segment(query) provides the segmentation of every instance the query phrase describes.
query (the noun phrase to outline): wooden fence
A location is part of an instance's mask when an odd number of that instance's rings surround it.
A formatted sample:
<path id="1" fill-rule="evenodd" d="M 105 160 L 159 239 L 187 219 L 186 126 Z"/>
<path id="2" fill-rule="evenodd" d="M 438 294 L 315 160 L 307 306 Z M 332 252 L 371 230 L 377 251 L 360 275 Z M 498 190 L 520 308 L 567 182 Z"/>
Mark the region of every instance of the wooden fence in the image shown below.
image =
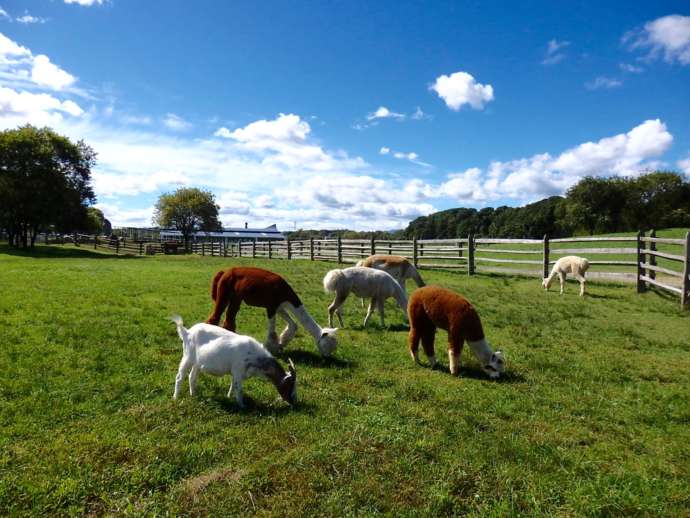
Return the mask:
<path id="1" fill-rule="evenodd" d="M 639 293 L 655 288 L 679 296 L 682 308 L 690 306 L 690 231 L 683 239 L 659 238 L 653 230 L 647 235 L 643 232 L 631 237 L 580 237 L 553 239 L 509 239 L 481 238 L 470 235 L 466 238 L 426 240 L 322 239 L 267 241 L 250 240 L 237 242 L 219 241 L 192 244 L 191 253 L 211 256 L 322 261 L 352 264 L 373 254 L 399 255 L 408 258 L 418 269 L 451 269 L 471 275 L 478 273 L 523 275 L 546 277 L 557 259 L 567 255 L 586 256 L 590 263 L 587 278 L 634 282 Z M 117 254 L 130 254 L 141 255 L 162 253 L 165 244 L 157 242 L 136 241 L 95 236 L 77 235 L 76 240 L 82 246 L 107 249 Z M 65 243 L 65 237 L 52 238 L 45 236 L 45 243 Z"/>

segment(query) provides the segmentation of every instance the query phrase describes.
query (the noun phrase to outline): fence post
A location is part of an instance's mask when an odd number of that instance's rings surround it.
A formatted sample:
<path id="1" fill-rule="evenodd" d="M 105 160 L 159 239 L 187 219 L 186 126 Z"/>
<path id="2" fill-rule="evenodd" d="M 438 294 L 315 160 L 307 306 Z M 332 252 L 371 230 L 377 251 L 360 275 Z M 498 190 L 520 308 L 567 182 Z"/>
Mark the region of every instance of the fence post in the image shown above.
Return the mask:
<path id="1" fill-rule="evenodd" d="M 690 301 L 690 231 L 686 235 L 685 249 L 684 254 L 685 258 L 684 261 L 683 276 L 681 300 L 681 308 L 684 309 L 689 305 Z"/>
<path id="2" fill-rule="evenodd" d="M 292 257 L 291 252 L 291 243 L 290 239 L 287 239 L 286 246 L 287 244 L 287 259 L 290 260 L 291 260 Z"/>
<path id="3" fill-rule="evenodd" d="M 140 256 L 143 255 L 143 242 L 140 242 L 139 247 L 139 254 Z"/>
<path id="4" fill-rule="evenodd" d="M 342 263 L 342 245 L 341 238 L 339 235 L 337 238 L 337 261 L 339 264 Z"/>
<path id="5" fill-rule="evenodd" d="M 96 235 L 94 235 L 94 249 L 97 249 L 98 243 L 98 236 Z"/>
<path id="6" fill-rule="evenodd" d="M 656 256 L 652 254 L 646 254 L 646 258 L 645 262 L 655 267 L 657 264 Z M 646 275 L 652 279 L 655 279 L 656 273 L 654 270 L 648 269 L 647 268 Z M 652 241 L 647 248 L 651 251 L 655 252 L 657 249 L 656 242 Z M 650 238 L 656 238 L 656 230 L 652 229 L 650 233 Z"/>
<path id="7" fill-rule="evenodd" d="M 256 248 L 257 240 L 255 237 L 254 240 L 252 242 L 252 258 L 255 258 L 256 256 Z"/>
<path id="8" fill-rule="evenodd" d="M 310 260 L 313 261 L 314 261 L 314 238 L 312 237 L 310 237 Z"/>
<path id="9" fill-rule="evenodd" d="M 473 234 L 469 234 L 468 237 L 468 275 L 475 275 L 475 253 L 474 238 Z"/>
<path id="10" fill-rule="evenodd" d="M 462 239 L 458 239 L 457 246 L 458 244 L 458 257 L 461 258 L 463 257 L 462 243 Z"/>
<path id="11" fill-rule="evenodd" d="M 416 269 L 418 265 L 418 245 L 416 236 L 414 237 L 413 238 L 413 264 Z"/>
<path id="12" fill-rule="evenodd" d="M 270 239 L 268 242 L 268 258 L 271 259 L 272 259 L 272 242 Z"/>
<path id="13" fill-rule="evenodd" d="M 641 264 L 643 253 L 642 247 L 643 243 L 640 237 L 644 237 L 644 232 L 638 231 L 636 238 L 637 250 L 636 256 L 637 260 L 637 293 L 642 293 L 646 291 L 646 283 L 640 278 L 643 274 L 643 270 Z"/>
<path id="14" fill-rule="evenodd" d="M 543 238 L 543 273 L 542 278 L 545 279 L 549 276 L 549 258 L 550 252 L 548 235 L 546 233 Z"/>
<path id="15" fill-rule="evenodd" d="M 119 237 L 116 241 L 116 255 L 119 255 L 120 242 Z"/>

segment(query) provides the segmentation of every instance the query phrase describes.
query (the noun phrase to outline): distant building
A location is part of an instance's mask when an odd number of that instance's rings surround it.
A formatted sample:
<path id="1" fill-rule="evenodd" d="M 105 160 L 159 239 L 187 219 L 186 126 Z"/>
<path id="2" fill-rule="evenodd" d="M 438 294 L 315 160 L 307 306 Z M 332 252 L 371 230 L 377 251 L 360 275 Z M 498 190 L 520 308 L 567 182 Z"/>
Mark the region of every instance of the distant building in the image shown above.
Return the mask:
<path id="1" fill-rule="evenodd" d="M 261 241 L 274 240 L 285 240 L 285 236 L 278 230 L 276 224 L 267 227 L 258 229 L 245 227 L 229 228 L 225 228 L 221 231 L 211 232 L 200 231 L 192 234 L 192 241 L 196 242 L 209 241 L 218 241 L 223 240 L 227 242 L 232 241 L 261 240 Z M 177 230 L 166 230 L 164 229 L 160 231 L 160 241 L 182 241 L 182 233 Z"/>

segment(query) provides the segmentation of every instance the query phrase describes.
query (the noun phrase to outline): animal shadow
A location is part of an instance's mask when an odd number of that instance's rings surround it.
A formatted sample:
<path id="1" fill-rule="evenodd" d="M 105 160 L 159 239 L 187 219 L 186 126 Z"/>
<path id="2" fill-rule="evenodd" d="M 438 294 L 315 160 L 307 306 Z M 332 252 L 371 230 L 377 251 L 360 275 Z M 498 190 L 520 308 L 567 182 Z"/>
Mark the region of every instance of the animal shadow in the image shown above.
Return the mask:
<path id="1" fill-rule="evenodd" d="M 211 396 L 209 400 L 212 404 L 229 413 L 236 413 L 263 416 L 285 416 L 295 412 L 310 415 L 315 415 L 315 406 L 311 403 L 298 400 L 294 406 L 290 406 L 279 398 L 270 403 L 263 400 L 256 400 L 245 393 L 243 396 L 244 402 L 244 408 L 239 407 L 234 398 L 227 398 L 220 394 Z"/>
<path id="2" fill-rule="evenodd" d="M 287 349 L 278 354 L 278 357 L 285 361 L 289 358 L 293 360 L 298 367 L 301 364 L 319 367 L 333 367 L 348 368 L 355 367 L 357 363 L 352 360 L 345 360 L 334 356 L 324 357 L 317 353 L 298 349 L 292 350 Z"/>

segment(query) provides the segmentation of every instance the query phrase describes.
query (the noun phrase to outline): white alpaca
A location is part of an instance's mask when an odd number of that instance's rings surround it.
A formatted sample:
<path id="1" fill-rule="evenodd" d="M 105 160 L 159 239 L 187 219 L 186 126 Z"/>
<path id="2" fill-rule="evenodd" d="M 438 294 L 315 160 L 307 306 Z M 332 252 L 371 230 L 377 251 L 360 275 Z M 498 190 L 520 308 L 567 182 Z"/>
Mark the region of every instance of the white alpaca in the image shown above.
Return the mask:
<path id="1" fill-rule="evenodd" d="M 183 355 L 176 378 L 173 399 L 178 398 L 184 377 L 189 373 L 189 387 L 191 396 L 195 396 L 197 376 L 199 372 L 217 376 L 232 375 L 232 383 L 228 392 L 228 398 L 234 392 L 237 405 L 243 408 L 242 381 L 249 377 L 258 376 L 266 378 L 272 381 L 282 398 L 292 406 L 297 402 L 297 377 L 293 362 L 289 359 L 289 372 L 285 371 L 274 357 L 257 341 L 251 337 L 237 334 L 220 327 L 203 323 L 199 323 L 186 330 L 180 316 L 175 315 L 170 318 L 176 325 L 178 334 L 183 342 Z"/>
<path id="2" fill-rule="evenodd" d="M 333 313 L 336 312 L 341 326 L 344 326 L 341 307 L 351 291 L 358 297 L 371 299 L 364 321 L 365 327 L 376 305 L 381 319 L 381 325 L 385 326 L 384 315 L 384 304 L 386 299 L 390 297 L 394 298 L 403 311 L 405 321 L 407 321 L 407 297 L 405 292 L 397 281 L 390 275 L 383 271 L 371 268 L 361 267 L 351 267 L 344 269 L 330 270 L 323 279 L 324 288 L 326 292 L 335 292 L 336 296 L 332 304 L 328 306 L 329 320 L 329 326 L 333 326 Z"/>
<path id="3" fill-rule="evenodd" d="M 589 263 L 587 259 L 576 256 L 564 256 L 556 261 L 549 277 L 543 280 L 542 285 L 545 290 L 548 290 L 554 278 L 558 275 L 560 282 L 560 294 L 564 294 L 564 287 L 567 273 L 572 273 L 580 283 L 580 296 L 584 296 L 585 292 L 585 274 L 589 267 Z"/>
<path id="4" fill-rule="evenodd" d="M 368 267 L 378 269 L 384 271 L 392 276 L 401 286 L 405 291 L 406 279 L 412 279 L 418 287 L 423 287 L 425 284 L 419 273 L 412 263 L 409 262 L 405 257 L 393 255 L 372 255 L 355 263 L 357 267 Z M 362 299 L 362 307 L 364 307 L 364 299 Z"/>

